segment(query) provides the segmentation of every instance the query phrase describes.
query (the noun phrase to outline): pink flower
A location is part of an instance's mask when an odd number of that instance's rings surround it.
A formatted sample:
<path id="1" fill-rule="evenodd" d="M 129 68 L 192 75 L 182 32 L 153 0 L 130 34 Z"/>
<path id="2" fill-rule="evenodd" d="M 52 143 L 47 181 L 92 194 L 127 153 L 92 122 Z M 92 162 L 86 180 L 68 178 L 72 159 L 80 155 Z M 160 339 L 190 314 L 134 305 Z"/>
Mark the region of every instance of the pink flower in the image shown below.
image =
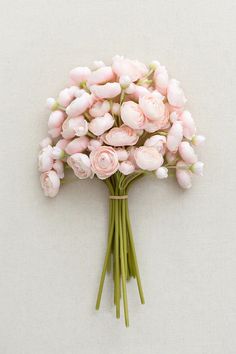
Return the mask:
<path id="1" fill-rule="evenodd" d="M 90 155 L 91 164 L 93 172 L 96 173 L 97 177 L 101 179 L 105 179 L 109 177 L 113 174 L 118 170 L 119 164 L 117 155 L 115 151 L 112 147 L 104 146 L 102 146 L 97 149 L 91 152 Z"/>
<path id="2" fill-rule="evenodd" d="M 75 69 L 71 70 L 69 75 L 71 80 L 72 84 L 78 85 L 83 82 L 87 81 L 89 77 L 91 74 L 91 70 L 87 67 L 76 67 Z"/>
<path id="3" fill-rule="evenodd" d="M 167 98 L 170 104 L 171 105 L 177 108 L 179 108 L 183 107 L 187 100 L 186 99 L 183 91 L 181 87 L 180 88 L 180 83 L 176 80 L 175 79 L 171 79 L 169 82 L 167 90 Z"/>
<path id="4" fill-rule="evenodd" d="M 107 66 L 103 66 L 105 67 L 101 67 L 94 71 L 93 71 L 88 79 L 88 86 L 94 85 L 97 84 L 103 84 L 107 82 L 112 81 L 114 80 L 115 76 L 113 72 L 111 67 Z"/>
<path id="5" fill-rule="evenodd" d="M 88 146 L 88 150 L 91 151 L 95 150 L 96 149 L 102 145 L 102 140 L 100 139 L 90 139 Z"/>
<path id="6" fill-rule="evenodd" d="M 125 175 L 128 175 L 134 172 L 135 171 L 135 167 L 133 163 L 132 162 L 127 160 L 128 161 L 124 161 L 120 163 L 119 167 L 119 171 Z"/>
<path id="7" fill-rule="evenodd" d="M 81 96 L 77 98 L 66 108 L 66 112 L 69 117 L 74 117 L 79 116 L 87 110 L 91 105 L 93 103 L 91 95 L 90 95 L 86 92 L 84 92 Z"/>
<path id="8" fill-rule="evenodd" d="M 80 153 L 76 153 L 76 154 L 71 155 L 67 160 L 68 165 L 73 169 L 75 175 L 80 179 L 85 179 L 89 177 L 91 178 L 93 177 L 93 173 L 91 169 L 91 163 L 89 157 L 85 154 Z"/>
<path id="9" fill-rule="evenodd" d="M 51 145 L 48 145 L 48 146 L 42 149 L 39 154 L 38 159 L 38 168 L 40 172 L 45 172 L 51 170 L 51 169 L 53 165 L 53 158 L 52 153 L 53 149 Z"/>
<path id="10" fill-rule="evenodd" d="M 56 172 L 59 178 L 62 179 L 64 178 L 64 165 L 62 161 L 60 160 L 56 160 L 53 165 L 53 168 Z"/>
<path id="11" fill-rule="evenodd" d="M 82 115 L 81 116 L 72 118 L 67 118 L 64 122 L 62 126 L 62 134 L 63 138 L 68 139 L 70 139 L 76 136 L 83 136 L 87 134 L 88 130 L 88 124 L 87 122 Z"/>
<path id="12" fill-rule="evenodd" d="M 152 92 L 139 98 L 139 104 L 143 112 L 148 119 L 156 121 L 157 120 L 161 120 L 164 118 L 165 112 L 165 106 L 163 102 L 163 98 L 164 98 L 158 91 L 154 91 Z"/>
<path id="13" fill-rule="evenodd" d="M 179 146 L 179 153 L 182 159 L 187 163 L 192 164 L 196 162 L 197 160 L 197 156 L 194 151 L 193 147 L 188 143 L 190 142 L 183 141 L 185 142 L 181 142 Z"/>
<path id="14" fill-rule="evenodd" d="M 153 136 L 146 140 L 144 144 L 144 146 L 151 147 L 153 147 L 157 149 L 157 151 L 163 155 L 165 154 L 166 148 L 166 137 L 161 135 L 153 135 Z"/>
<path id="15" fill-rule="evenodd" d="M 138 166 L 142 169 L 144 170 L 151 171 L 158 169 L 163 163 L 163 158 L 161 154 L 155 148 L 151 147 L 141 146 L 134 151 L 134 157 Z"/>
<path id="16" fill-rule="evenodd" d="M 114 73 L 119 77 L 125 75 L 129 76 L 132 82 L 136 81 L 144 76 L 148 71 L 146 65 L 136 60 L 133 60 L 127 59 L 121 56 L 114 56 L 113 61 L 112 68 Z"/>
<path id="17" fill-rule="evenodd" d="M 59 110 L 55 110 L 57 111 L 54 111 L 50 114 L 48 122 L 48 127 L 49 129 L 60 128 L 65 118 L 65 113 Z"/>
<path id="18" fill-rule="evenodd" d="M 132 101 L 126 101 L 128 102 L 124 102 L 121 107 L 121 118 L 124 123 L 128 126 L 134 129 L 141 129 L 144 127 L 145 123 L 145 117 L 138 104 Z"/>
<path id="19" fill-rule="evenodd" d="M 56 138 L 60 136 L 61 132 L 61 127 L 57 128 L 53 128 L 48 130 L 48 133 L 52 138 Z"/>
<path id="20" fill-rule="evenodd" d="M 68 88 L 66 88 L 60 92 L 58 98 L 58 102 L 61 106 L 66 107 L 71 103 L 74 97 L 74 95 L 72 94 L 70 89 Z"/>
<path id="21" fill-rule="evenodd" d="M 41 185 L 43 189 L 45 196 L 51 197 L 51 198 L 56 196 L 59 190 L 60 186 L 60 180 L 56 172 L 52 170 L 43 173 L 40 175 L 40 179 Z"/>
<path id="22" fill-rule="evenodd" d="M 65 139 L 60 139 L 56 144 L 56 146 L 63 150 L 65 150 L 66 147 L 70 141 Z"/>
<path id="23" fill-rule="evenodd" d="M 184 189 L 188 189 L 192 187 L 191 173 L 188 169 L 186 165 L 183 161 L 179 161 L 176 165 L 176 176 L 178 184 Z"/>
<path id="24" fill-rule="evenodd" d="M 190 112 L 188 111 L 184 111 L 180 116 L 180 121 L 182 122 L 183 126 L 183 134 L 185 138 L 190 139 L 195 135 L 196 129 L 195 123 L 192 117 Z"/>
<path id="25" fill-rule="evenodd" d="M 118 158 L 119 161 L 124 161 L 128 159 L 129 155 L 128 151 L 124 148 L 117 148 L 116 151 Z"/>
<path id="26" fill-rule="evenodd" d="M 151 121 L 153 120 L 147 120 L 145 126 L 145 130 L 148 132 L 152 133 L 162 129 L 166 129 L 169 128 L 170 124 L 169 115 L 169 107 L 166 103 L 165 105 L 165 114 L 163 118 L 159 120 Z"/>
<path id="27" fill-rule="evenodd" d="M 109 129 L 114 125 L 114 119 L 110 113 L 106 113 L 103 117 L 97 117 L 92 120 L 91 121 L 89 124 L 89 129 L 94 135 L 99 136 L 106 132 Z"/>
<path id="28" fill-rule="evenodd" d="M 104 141 L 107 145 L 111 145 L 116 147 L 121 146 L 129 146 L 134 145 L 138 142 L 139 137 L 134 130 L 129 127 L 125 125 L 121 125 L 123 126 L 113 128 L 107 133 L 105 133 L 103 137 Z"/>
<path id="29" fill-rule="evenodd" d="M 161 94 L 166 95 L 167 91 L 168 84 L 169 80 L 168 73 L 165 67 L 166 66 L 163 66 L 158 63 L 157 68 L 154 73 L 153 78 L 155 87 Z"/>
<path id="30" fill-rule="evenodd" d="M 165 167 L 159 167 L 155 172 L 157 178 L 160 179 L 164 179 L 168 178 L 168 169 Z"/>
<path id="31" fill-rule="evenodd" d="M 52 145 L 52 139 L 49 137 L 47 137 L 43 139 L 40 143 L 40 147 L 43 148 L 47 147 L 48 145 Z"/>
<path id="32" fill-rule="evenodd" d="M 86 150 L 89 142 L 89 140 L 87 136 L 83 136 L 78 138 L 77 138 L 73 140 L 69 143 L 68 144 L 65 149 L 66 153 L 70 155 L 77 153 L 78 153 L 82 152 Z"/>
<path id="33" fill-rule="evenodd" d="M 179 145 L 181 142 L 183 138 L 183 128 L 181 123 L 177 121 L 175 122 L 174 122 L 168 133 L 167 138 L 167 146 L 168 150 L 172 152 L 176 152 L 178 149 Z"/>
<path id="34" fill-rule="evenodd" d="M 121 88 L 119 84 L 120 83 L 114 82 L 112 83 L 107 83 L 103 85 L 93 85 L 90 87 L 90 91 L 98 98 L 102 99 L 107 98 L 112 98 L 118 96 L 121 92 Z"/>
<path id="35" fill-rule="evenodd" d="M 110 111 L 110 105 L 109 101 L 105 100 L 106 101 L 99 101 L 95 102 L 91 108 L 89 110 L 89 114 L 93 117 L 99 117 L 103 116 Z"/>
<path id="36" fill-rule="evenodd" d="M 146 95 L 150 93 L 150 92 L 146 87 L 138 85 L 132 84 L 131 84 L 127 90 L 126 88 L 126 93 L 130 95 L 129 98 L 133 100 L 139 101 L 139 100 L 141 97 Z"/>

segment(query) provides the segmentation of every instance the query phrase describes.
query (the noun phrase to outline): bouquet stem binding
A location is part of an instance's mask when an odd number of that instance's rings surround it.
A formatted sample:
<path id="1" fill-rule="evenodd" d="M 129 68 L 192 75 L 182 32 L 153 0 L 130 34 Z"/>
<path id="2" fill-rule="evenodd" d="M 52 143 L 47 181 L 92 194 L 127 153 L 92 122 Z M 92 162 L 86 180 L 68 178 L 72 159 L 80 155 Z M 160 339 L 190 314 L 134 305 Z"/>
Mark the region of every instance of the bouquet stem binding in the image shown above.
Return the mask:
<path id="1" fill-rule="evenodd" d="M 125 176 L 118 172 L 116 174 L 104 181 L 109 189 L 109 221 L 108 240 L 106 253 L 101 276 L 96 305 L 96 309 L 98 310 L 100 306 L 102 294 L 106 273 L 112 270 L 113 274 L 114 288 L 114 303 L 116 307 L 116 317 L 120 319 L 120 304 L 121 296 L 123 299 L 124 315 L 126 328 L 129 326 L 129 322 L 128 303 L 126 282 L 132 277 L 136 278 L 140 299 L 142 304 L 145 303 L 137 259 L 130 219 L 128 205 L 128 190 L 133 181 L 145 175 L 142 173 L 136 173 L 129 176 Z"/>

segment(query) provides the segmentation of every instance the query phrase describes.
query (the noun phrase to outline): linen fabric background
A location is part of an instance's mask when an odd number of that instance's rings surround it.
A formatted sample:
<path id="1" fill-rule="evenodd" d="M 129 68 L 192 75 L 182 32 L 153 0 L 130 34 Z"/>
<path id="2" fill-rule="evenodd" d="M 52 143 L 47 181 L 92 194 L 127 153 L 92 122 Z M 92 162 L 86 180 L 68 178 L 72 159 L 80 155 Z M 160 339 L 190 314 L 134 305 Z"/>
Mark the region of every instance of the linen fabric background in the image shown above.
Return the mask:
<path id="1" fill-rule="evenodd" d="M 236 354 L 236 282 L 235 159 L 236 137 L 235 94 L 236 50 L 235 45 L 236 21 L 236 6 L 233 0 L 166 1 L 162 0 L 96 1 L 86 0 L 40 0 L 1 0 L 0 24 L 1 42 L 0 52 L 1 70 L 1 177 L 0 292 L 0 353 L 5 354 L 184 354 Z M 194 180 L 193 189 L 183 192 L 173 179 L 159 181 L 153 177 L 141 180 L 130 190 L 129 201 L 136 246 L 146 301 L 144 306 L 140 305 L 135 281 L 129 282 L 128 291 L 131 327 L 127 330 L 122 320 L 116 321 L 112 299 L 112 279 L 107 277 L 100 312 L 94 309 L 106 244 L 108 193 L 102 181 L 79 181 L 63 186 L 57 198 L 50 200 L 44 197 L 39 184 L 37 165 L 38 143 L 46 135 L 49 112 L 45 108 L 45 99 L 56 94 L 66 85 L 69 71 L 77 65 L 89 65 L 94 60 L 103 60 L 108 63 L 116 53 L 146 62 L 156 59 L 166 66 L 171 76 L 181 81 L 188 100 L 188 108 L 197 122 L 198 132 L 207 136 L 206 145 L 198 152 L 205 165 L 205 176 Z"/>

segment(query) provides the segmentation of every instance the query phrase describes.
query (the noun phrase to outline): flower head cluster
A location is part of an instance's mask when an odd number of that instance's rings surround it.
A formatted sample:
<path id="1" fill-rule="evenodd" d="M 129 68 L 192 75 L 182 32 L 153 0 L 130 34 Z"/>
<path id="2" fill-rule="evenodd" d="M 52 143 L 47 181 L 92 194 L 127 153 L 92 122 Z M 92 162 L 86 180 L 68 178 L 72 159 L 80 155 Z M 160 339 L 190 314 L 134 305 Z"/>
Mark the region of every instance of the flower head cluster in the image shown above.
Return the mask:
<path id="1" fill-rule="evenodd" d="M 170 79 L 166 68 L 156 61 L 152 62 L 148 67 L 144 64 L 136 60 L 132 60 L 116 55 L 109 66 L 100 61 L 93 62 L 93 69 L 86 67 L 78 67 L 72 70 L 69 75 L 69 85 L 59 93 L 57 99 L 49 98 L 46 105 L 51 111 L 48 122 L 48 137 L 41 142 L 41 150 L 39 154 L 39 167 L 41 184 L 46 196 L 53 197 L 58 193 L 61 181 L 64 177 L 64 166 L 68 165 L 79 179 L 92 178 L 96 176 L 100 179 L 107 179 L 118 171 L 126 176 L 140 172 L 147 173 L 154 173 L 158 179 L 167 178 L 169 171 L 175 171 L 177 181 L 181 187 L 187 189 L 192 186 L 192 174 L 203 175 L 203 163 L 199 161 L 193 146 L 201 145 L 205 139 L 202 135 L 196 135 L 195 123 L 190 112 L 185 109 L 186 98 L 179 82 L 174 79 Z"/>

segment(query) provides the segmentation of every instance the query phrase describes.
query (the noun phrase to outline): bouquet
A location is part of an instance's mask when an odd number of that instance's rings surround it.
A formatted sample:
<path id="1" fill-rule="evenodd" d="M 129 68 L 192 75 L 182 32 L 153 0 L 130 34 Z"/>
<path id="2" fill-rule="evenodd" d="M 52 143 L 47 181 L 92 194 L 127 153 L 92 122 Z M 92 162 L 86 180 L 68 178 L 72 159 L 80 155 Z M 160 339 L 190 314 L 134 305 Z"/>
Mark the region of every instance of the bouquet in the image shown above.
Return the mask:
<path id="1" fill-rule="evenodd" d="M 63 181 L 65 168 L 71 168 L 78 179 L 97 178 L 106 183 L 109 193 L 109 218 L 107 246 L 95 308 L 99 310 L 106 273 L 112 271 L 114 283 L 114 302 L 116 309 L 116 317 L 120 318 L 120 302 L 122 297 L 124 311 L 125 325 L 129 326 L 128 304 L 126 283 L 132 277 L 136 279 L 141 303 L 145 303 L 128 208 L 128 190 L 135 181 L 147 175 L 153 175 L 160 180 L 174 175 L 180 187 L 188 190 L 192 185 L 193 175 L 203 175 L 203 164 L 198 158 L 193 146 L 202 145 L 205 139 L 203 135 L 196 135 L 195 122 L 190 112 L 185 109 L 186 98 L 179 82 L 174 79 L 170 79 L 166 68 L 157 61 L 153 61 L 148 67 L 144 63 L 115 55 L 110 66 L 101 61 L 95 61 L 92 68 L 86 67 L 77 67 L 70 72 L 68 86 L 59 93 L 57 99 L 48 98 L 47 106 L 51 111 L 48 122 L 48 136 L 40 142 L 41 149 L 38 157 L 41 184 L 45 195 L 55 198 Z"/>

